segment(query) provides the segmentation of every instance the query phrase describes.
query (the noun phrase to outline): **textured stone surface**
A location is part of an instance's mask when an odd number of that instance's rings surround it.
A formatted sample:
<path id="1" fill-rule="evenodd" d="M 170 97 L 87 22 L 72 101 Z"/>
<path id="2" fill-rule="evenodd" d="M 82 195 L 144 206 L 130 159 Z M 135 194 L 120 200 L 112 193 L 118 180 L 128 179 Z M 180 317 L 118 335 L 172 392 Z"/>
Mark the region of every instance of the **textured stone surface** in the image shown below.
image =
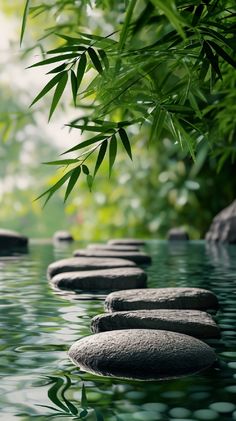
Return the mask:
<path id="1" fill-rule="evenodd" d="M 73 344 L 69 351 L 69 356 L 73 362 L 83 370 L 105 376 L 119 377 L 123 378 L 151 380 L 175 378 L 195 373 L 204 369 L 212 365 L 216 359 L 214 351 L 207 345 L 198 339 L 189 336 L 174 332 L 169 332 L 161 330 L 137 329 L 131 330 L 121 330 L 99 333 L 91 336 L 85 337 Z"/>
<path id="2" fill-rule="evenodd" d="M 224 209 L 218 214 L 214 218 L 209 230 L 206 235 L 206 240 L 208 241 L 228 243 L 236 243 L 236 199 L 232 204 Z"/>
<path id="3" fill-rule="evenodd" d="M 91 244 L 87 246 L 88 249 L 97 250 L 104 250 L 117 251 L 124 252 L 122 251 L 129 252 L 139 252 L 140 250 L 139 248 L 135 246 L 125 245 L 113 245 L 96 243 L 95 244 Z"/>
<path id="4" fill-rule="evenodd" d="M 201 310 L 214 308 L 218 308 L 218 301 L 216 296 L 210 291 L 198 288 L 150 288 L 146 290 L 140 290 L 120 291 L 109 294 L 105 301 L 105 308 L 111 311 L 118 311 L 150 309 L 194 309 Z"/>
<path id="5" fill-rule="evenodd" d="M 74 238 L 73 237 L 69 232 L 65 231 L 58 231 L 54 233 L 53 240 L 56 241 L 63 241 L 61 242 L 65 241 L 70 242 L 74 241 Z"/>
<path id="6" fill-rule="evenodd" d="M 100 270 L 77 272 L 68 272 L 55 275 L 51 280 L 54 285 L 62 289 L 90 290 L 115 290 L 131 288 L 141 288 L 146 287 L 147 274 L 141 269 L 134 267 L 118 268 Z"/>
<path id="7" fill-rule="evenodd" d="M 91 328 L 92 332 L 96 333 L 105 331 L 125 329 L 153 329 L 173 331 L 201 338 L 214 338 L 220 336 L 220 330 L 217 325 L 209 314 L 205 312 L 196 310 L 172 310 L 145 310 L 129 312 L 117 312 L 98 315 L 93 318 L 91 322 Z"/>
<path id="8" fill-rule="evenodd" d="M 0 229 L 0 249 L 1 251 L 6 249 L 13 248 L 23 247 L 27 247 L 28 242 L 28 238 L 14 231 L 2 229 Z"/>
<path id="9" fill-rule="evenodd" d="M 150 264 L 151 262 L 151 257 L 148 255 L 144 253 L 140 252 L 127 252 L 103 250 L 81 249 L 77 249 L 79 250 L 75 250 L 74 255 L 75 256 L 93 257 L 100 258 L 116 258 L 127 259 L 132 261 L 138 264 Z"/>
<path id="10" fill-rule="evenodd" d="M 112 239 L 108 241 L 108 244 L 111 245 L 127 245 L 142 246 L 146 244 L 146 242 L 144 240 L 128 238 L 124 238 L 122 239 Z"/>
<path id="11" fill-rule="evenodd" d="M 68 258 L 59 260 L 54 262 L 49 265 L 47 271 L 47 275 L 48 279 L 59 273 L 79 271 L 84 271 L 93 270 L 114 268 L 125 267 L 136 267 L 135 263 L 124 259 L 113 259 L 109 258 L 105 259 L 88 257 L 75 257 L 73 258 Z"/>
<path id="12" fill-rule="evenodd" d="M 169 241 L 184 241 L 189 240 L 189 236 L 187 232 L 184 229 L 180 228 L 173 228 L 168 231 L 167 237 Z"/>

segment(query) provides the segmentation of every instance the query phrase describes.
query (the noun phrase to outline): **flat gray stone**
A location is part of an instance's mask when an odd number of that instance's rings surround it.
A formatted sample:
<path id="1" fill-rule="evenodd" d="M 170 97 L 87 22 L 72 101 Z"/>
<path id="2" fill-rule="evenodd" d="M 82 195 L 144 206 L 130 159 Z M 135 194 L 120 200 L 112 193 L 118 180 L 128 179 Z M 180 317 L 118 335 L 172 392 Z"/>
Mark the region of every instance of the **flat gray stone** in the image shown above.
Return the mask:
<path id="1" fill-rule="evenodd" d="M 210 291 L 198 288 L 150 288 L 146 290 L 132 290 L 115 292 L 108 295 L 105 301 L 105 308 L 109 311 L 145 310 L 158 309 L 189 309 L 204 310 L 214 308 L 212 309 L 218 308 L 218 301 L 216 296 Z"/>
<path id="2" fill-rule="evenodd" d="M 91 322 L 91 330 L 95 333 L 113 330 L 128 329 L 147 329 L 164 330 L 177 332 L 200 338 L 215 338 L 220 336 L 220 329 L 209 314 L 205 312 L 196 310 L 167 310 L 141 310 L 126 312 L 118 312 L 102 314 L 94 317 Z"/>
<path id="3" fill-rule="evenodd" d="M 126 267 L 136 267 L 134 262 L 123 259 L 113 259 L 109 258 L 105 259 L 88 257 L 75 257 L 69 258 L 59 260 L 54 262 L 49 265 L 47 270 L 47 274 L 48 280 L 54 276 L 59 273 L 79 271 L 86 271 L 91 270 L 106 269 Z"/>
<path id="4" fill-rule="evenodd" d="M 133 245 L 138 247 L 139 246 L 143 246 L 147 243 L 144 240 L 128 238 L 125 238 L 121 239 L 112 239 L 108 241 L 108 244 L 111 245 Z"/>
<path id="5" fill-rule="evenodd" d="M 27 247 L 28 243 L 28 239 L 27 237 L 22 235 L 17 232 L 11 230 L 1 229 L 0 230 L 0 250 L 3 251 L 10 248 L 16 248 Z"/>
<path id="6" fill-rule="evenodd" d="M 81 370 L 99 375 L 131 379 L 150 380 L 177 378 L 195 373 L 207 368 L 215 362 L 216 358 L 214 351 L 206 344 L 198 339 L 179 333 L 160 330 L 138 329 L 128 329 L 105 332 L 82 338 L 73 344 L 69 351 L 69 356 L 74 364 L 80 367 Z"/>
<path id="7" fill-rule="evenodd" d="M 58 231 L 54 233 L 53 240 L 57 242 L 73 242 L 74 240 L 73 236 L 67 231 Z"/>
<path id="8" fill-rule="evenodd" d="M 87 247 L 87 249 L 96 250 L 104 250 L 115 251 L 124 252 L 122 251 L 129 252 L 138 252 L 141 250 L 137 247 L 128 245 L 113 245 L 96 243 L 94 244 L 89 244 Z"/>
<path id="9" fill-rule="evenodd" d="M 136 267 L 129 267 L 125 268 L 118 268 L 98 270 L 78 272 L 71 272 L 61 273 L 54 276 L 51 280 L 52 284 L 59 288 L 63 289 L 84 290 L 90 291 L 99 290 L 115 290 L 131 288 L 142 288 L 146 287 L 147 276 L 145 272 L 141 269 Z"/>
<path id="10" fill-rule="evenodd" d="M 151 262 L 151 257 L 148 255 L 144 253 L 140 252 L 127 252 L 104 250 L 81 249 L 80 249 L 74 251 L 74 256 L 94 257 L 99 258 L 118 258 L 130 260 L 136 263 L 137 264 L 150 264 Z"/>
<path id="11" fill-rule="evenodd" d="M 206 235 L 206 240 L 208 241 L 224 243 L 236 243 L 236 199 L 229 206 L 225 208 L 219 213 L 215 216 L 209 229 Z"/>

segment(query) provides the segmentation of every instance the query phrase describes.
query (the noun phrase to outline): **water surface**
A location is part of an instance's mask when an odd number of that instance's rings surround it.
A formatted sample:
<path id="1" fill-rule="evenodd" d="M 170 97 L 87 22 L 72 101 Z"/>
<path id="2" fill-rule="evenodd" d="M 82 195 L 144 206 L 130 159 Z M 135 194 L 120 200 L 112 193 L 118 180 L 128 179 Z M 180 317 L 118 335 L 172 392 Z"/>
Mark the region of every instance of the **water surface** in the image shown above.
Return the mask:
<path id="1" fill-rule="evenodd" d="M 213 316 L 222 329 L 222 336 L 220 340 L 212 340 L 208 342 L 215 350 L 218 356 L 218 363 L 213 367 L 196 375 L 174 380 L 150 382 L 127 381 L 100 377 L 82 372 L 71 363 L 67 356 L 67 351 L 73 342 L 82 337 L 90 334 L 90 321 L 93 316 L 103 311 L 104 295 L 86 294 L 80 295 L 52 290 L 46 278 L 46 270 L 49 263 L 58 259 L 71 256 L 73 250 L 81 246 L 77 244 L 56 246 L 49 244 L 35 243 L 30 246 L 28 254 L 0 257 L 0 370 L 1 374 L 0 393 L 1 418 L 7 421 L 56 420 L 70 420 L 81 419 L 102 421 L 169 420 L 175 421 L 210 420 L 228 421 L 236 419 L 236 280 L 236 246 L 221 246 L 207 245 L 203 242 L 194 242 L 174 244 L 163 241 L 149 241 L 144 250 L 153 256 L 153 264 L 147 269 L 150 287 L 159 287 L 188 286 L 206 288 L 216 293 L 220 302 L 220 310 Z"/>

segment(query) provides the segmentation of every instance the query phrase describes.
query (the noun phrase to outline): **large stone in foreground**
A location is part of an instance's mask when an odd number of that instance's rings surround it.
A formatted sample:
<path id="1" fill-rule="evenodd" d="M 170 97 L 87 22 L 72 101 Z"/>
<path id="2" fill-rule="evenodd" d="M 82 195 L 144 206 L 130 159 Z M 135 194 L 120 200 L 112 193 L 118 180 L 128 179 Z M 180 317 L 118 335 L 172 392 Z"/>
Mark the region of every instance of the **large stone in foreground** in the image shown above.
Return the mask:
<path id="1" fill-rule="evenodd" d="M 11 248 L 19 248 L 23 247 L 23 248 L 27 247 L 28 243 L 28 238 L 12 230 L 0 229 L 0 251 L 5 250 Z"/>
<path id="2" fill-rule="evenodd" d="M 123 267 L 136 267 L 135 263 L 124 259 L 113 259 L 109 258 L 105 259 L 88 257 L 76 257 L 72 258 L 68 258 L 59 260 L 54 262 L 49 265 L 47 270 L 47 274 L 48 280 L 54 276 L 59 273 L 79 271 L 83 271 L 103 269 L 107 269 Z"/>
<path id="3" fill-rule="evenodd" d="M 69 351 L 69 356 L 74 364 L 78 365 L 82 370 L 100 375 L 132 379 L 151 380 L 176 378 L 192 374 L 207 368 L 215 362 L 216 358 L 214 351 L 207 345 L 198 339 L 178 333 L 160 330 L 158 331 L 146 329 L 130 329 L 99 333 L 91 336 L 85 337 L 73 344 Z"/>
<path id="4" fill-rule="evenodd" d="M 145 272 L 141 269 L 136 267 L 130 268 L 118 268 L 99 270 L 79 272 L 71 272 L 58 274 L 53 277 L 51 281 L 55 286 L 62 289 L 85 290 L 89 291 L 100 290 L 115 290 L 131 288 L 142 288 L 146 287 L 147 276 Z"/>
<path id="5" fill-rule="evenodd" d="M 112 239 L 108 241 L 108 245 L 124 245 L 139 246 L 143 246 L 147 243 L 144 240 L 128 238 L 125 238 L 121 239 Z"/>
<path id="6" fill-rule="evenodd" d="M 140 252 L 127 252 L 103 250 L 81 249 L 79 249 L 74 251 L 74 256 L 92 257 L 101 258 L 118 258 L 130 260 L 136 263 L 137 264 L 150 264 L 151 262 L 151 257 L 148 255 L 144 253 Z"/>
<path id="7" fill-rule="evenodd" d="M 210 291 L 198 288 L 150 288 L 144 291 L 136 289 L 137 290 L 120 291 L 109 294 L 105 301 L 105 308 L 109 311 L 145 310 L 158 309 L 189 309 L 204 310 L 213 308 L 214 309 L 218 307 L 218 301 L 216 296 Z"/>
<path id="8" fill-rule="evenodd" d="M 234 200 L 232 204 L 224 209 L 214 217 L 213 221 L 206 235 L 206 240 L 208 241 L 228 243 L 236 243 L 236 200 Z"/>
<path id="9" fill-rule="evenodd" d="M 209 314 L 205 312 L 196 310 L 172 310 L 140 310 L 129 312 L 117 312 L 98 315 L 93 318 L 91 322 L 91 330 L 95 333 L 113 330 L 128 329 L 146 329 L 165 330 L 177 332 L 200 338 L 214 338 L 220 336 L 220 329 Z"/>
<path id="10" fill-rule="evenodd" d="M 87 249 L 96 250 L 107 250 L 111 251 L 128 252 L 139 252 L 140 250 L 139 248 L 135 246 L 125 245 L 113 245 L 105 244 L 95 243 L 93 244 L 89 244 L 87 247 Z"/>

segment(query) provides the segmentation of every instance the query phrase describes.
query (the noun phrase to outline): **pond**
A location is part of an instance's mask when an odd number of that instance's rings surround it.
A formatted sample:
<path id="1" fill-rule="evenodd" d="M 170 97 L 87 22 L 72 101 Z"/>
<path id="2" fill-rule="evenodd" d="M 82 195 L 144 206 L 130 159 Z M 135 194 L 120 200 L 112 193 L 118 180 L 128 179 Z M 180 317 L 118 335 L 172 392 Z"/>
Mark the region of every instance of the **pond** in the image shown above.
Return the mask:
<path id="1" fill-rule="evenodd" d="M 46 278 L 46 270 L 49 263 L 62 258 L 71 256 L 74 249 L 82 244 L 54 246 L 46 242 L 35 242 L 30 245 L 29 253 L 0 258 L 0 286 L 1 290 L 0 305 L 1 310 L 0 315 L 0 369 L 1 373 L 0 396 L 1 419 L 8 421 L 51 420 L 70 420 L 81 419 L 102 421 L 169 420 L 175 421 L 210 420 L 228 421 L 236 419 L 236 332 L 235 328 L 236 316 L 236 246 L 223 246 L 207 245 L 202 241 L 174 244 L 163 241 L 149 241 L 143 249 L 153 257 L 153 264 L 146 269 L 150 287 L 161 287 L 190 286 L 207 288 L 216 293 L 220 303 L 220 309 L 214 317 L 222 330 L 221 339 L 208 341 L 218 354 L 218 362 L 214 366 L 196 375 L 174 380 L 149 382 L 129 381 L 101 377 L 82 372 L 71 363 L 67 356 L 67 351 L 73 342 L 82 337 L 90 334 L 90 321 L 92 316 L 103 312 L 103 301 L 105 296 L 59 292 L 52 290 Z"/>

